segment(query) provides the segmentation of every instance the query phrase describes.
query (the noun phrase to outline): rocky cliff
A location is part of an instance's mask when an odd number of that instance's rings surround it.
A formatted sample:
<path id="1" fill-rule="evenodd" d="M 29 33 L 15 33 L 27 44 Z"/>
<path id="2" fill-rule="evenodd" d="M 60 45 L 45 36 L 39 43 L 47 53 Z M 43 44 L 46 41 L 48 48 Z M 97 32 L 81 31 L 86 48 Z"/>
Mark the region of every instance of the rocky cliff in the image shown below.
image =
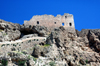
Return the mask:
<path id="1" fill-rule="evenodd" d="M 84 29 L 81 31 L 76 30 L 76 33 L 74 34 L 70 32 L 67 32 L 64 27 L 55 28 L 52 30 L 50 30 L 46 27 L 37 25 L 35 26 L 28 26 L 16 24 L 9 22 L 3 21 L 5 20 L 0 20 L 0 65 L 3 66 L 100 66 L 100 29 Z"/>

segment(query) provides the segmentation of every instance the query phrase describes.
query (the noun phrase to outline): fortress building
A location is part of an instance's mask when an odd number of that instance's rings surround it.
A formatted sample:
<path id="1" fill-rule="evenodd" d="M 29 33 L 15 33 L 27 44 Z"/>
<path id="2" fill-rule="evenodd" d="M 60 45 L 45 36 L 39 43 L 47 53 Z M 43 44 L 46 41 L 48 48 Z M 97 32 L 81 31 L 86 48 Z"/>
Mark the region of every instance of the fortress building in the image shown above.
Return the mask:
<path id="1" fill-rule="evenodd" d="M 75 30 L 74 22 L 73 15 L 71 14 L 65 13 L 65 14 L 61 16 L 62 15 L 58 15 L 55 17 L 52 15 L 38 15 L 34 16 L 28 21 L 25 20 L 24 23 L 24 25 L 29 25 L 33 26 L 34 25 L 38 25 L 47 27 L 51 29 L 53 29 L 57 27 L 63 26 L 68 32 L 73 32 L 74 34 Z"/>

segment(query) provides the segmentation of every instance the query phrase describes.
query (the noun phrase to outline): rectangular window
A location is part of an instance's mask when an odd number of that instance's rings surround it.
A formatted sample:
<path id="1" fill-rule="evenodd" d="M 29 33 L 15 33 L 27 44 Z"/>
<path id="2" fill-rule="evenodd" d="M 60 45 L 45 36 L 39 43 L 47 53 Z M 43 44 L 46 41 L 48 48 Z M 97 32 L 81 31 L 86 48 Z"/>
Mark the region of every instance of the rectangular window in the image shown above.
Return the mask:
<path id="1" fill-rule="evenodd" d="M 64 17 L 67 18 L 67 16 Z"/>
<path id="2" fill-rule="evenodd" d="M 62 26 L 64 26 L 64 23 L 62 23 Z"/>
<path id="3" fill-rule="evenodd" d="M 39 24 L 39 21 L 37 21 L 37 24 Z"/>

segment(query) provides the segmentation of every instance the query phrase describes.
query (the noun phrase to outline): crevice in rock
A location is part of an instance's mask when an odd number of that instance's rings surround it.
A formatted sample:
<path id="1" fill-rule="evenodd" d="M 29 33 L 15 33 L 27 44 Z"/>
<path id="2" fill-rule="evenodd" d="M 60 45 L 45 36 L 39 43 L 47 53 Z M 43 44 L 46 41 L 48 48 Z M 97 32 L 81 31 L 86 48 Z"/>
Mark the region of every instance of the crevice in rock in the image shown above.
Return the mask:
<path id="1" fill-rule="evenodd" d="M 98 37 L 99 41 L 100 39 L 100 34 Z"/>
<path id="2" fill-rule="evenodd" d="M 37 53 L 40 53 L 38 52 L 36 53 L 37 49 L 34 49 L 32 54 L 31 55 L 36 58 L 40 57 L 39 56 Z"/>
<path id="3" fill-rule="evenodd" d="M 0 27 L 0 30 L 4 30 L 4 28 Z"/>
<path id="4" fill-rule="evenodd" d="M 89 43 L 89 47 L 94 51 L 98 53 L 100 52 L 96 49 L 96 41 L 93 39 L 95 39 L 92 35 L 92 33 L 89 29 L 87 36 Z"/>
<path id="5" fill-rule="evenodd" d="M 55 41 L 58 48 L 60 47 L 59 42 L 61 41 L 57 38 L 55 38 Z"/>
<path id="6" fill-rule="evenodd" d="M 26 62 L 27 66 L 30 66 L 29 61 L 29 60 Z"/>
<path id="7" fill-rule="evenodd" d="M 41 56 L 45 57 L 43 56 L 45 56 L 43 52 L 41 52 Z"/>
<path id="8" fill-rule="evenodd" d="M 70 60 L 68 63 L 68 66 L 72 66 Z"/>

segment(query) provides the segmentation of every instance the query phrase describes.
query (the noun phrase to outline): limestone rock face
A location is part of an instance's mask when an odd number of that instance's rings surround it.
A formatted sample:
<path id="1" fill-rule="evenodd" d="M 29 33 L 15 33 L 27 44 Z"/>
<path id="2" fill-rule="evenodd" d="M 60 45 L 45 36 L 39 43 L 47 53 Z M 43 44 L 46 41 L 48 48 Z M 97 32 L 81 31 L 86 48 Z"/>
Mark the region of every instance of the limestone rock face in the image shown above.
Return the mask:
<path id="1" fill-rule="evenodd" d="M 5 41 L 9 41 L 19 39 L 21 34 L 19 30 L 20 29 L 20 25 L 19 24 L 15 24 L 10 22 L 7 22 L 3 20 L 0 20 L 0 40 L 1 42 Z"/>
<path id="2" fill-rule="evenodd" d="M 4 65 L 8 64 L 8 66 L 100 66 L 100 29 L 84 29 L 81 31 L 76 30 L 76 34 L 74 34 L 65 30 L 65 28 L 61 26 L 61 27 L 54 28 L 53 30 L 49 30 L 49 28 L 42 26 L 37 25 L 33 26 L 27 25 L 23 25 L 15 24 L 1 20 L 0 23 L 0 65 L 2 66 L 6 66 Z M 10 42 L 5 42 L 5 41 L 9 41 Z M 13 41 L 14 40 L 16 41 Z"/>
<path id="3" fill-rule="evenodd" d="M 87 29 L 83 29 L 81 32 L 77 31 L 75 32 L 77 32 L 77 36 L 81 37 L 85 37 L 86 36 L 89 42 L 89 46 L 94 50 L 98 52 L 99 50 L 100 52 L 100 29 L 90 29 L 92 30 Z"/>
<path id="4" fill-rule="evenodd" d="M 21 32 L 25 34 L 31 34 L 29 33 L 34 34 L 38 34 L 38 36 L 47 36 L 49 33 L 49 29 L 48 31 L 47 27 L 37 25 L 33 26 L 29 25 L 22 25 L 20 29 Z"/>
<path id="5" fill-rule="evenodd" d="M 6 29 L 19 30 L 20 28 L 20 24 L 14 23 L 16 24 L 9 22 L 5 21 L 0 19 L 0 29 Z"/>
<path id="6" fill-rule="evenodd" d="M 34 37 L 38 37 L 38 34 L 29 34 L 27 35 L 23 35 L 21 39 L 31 38 Z"/>

